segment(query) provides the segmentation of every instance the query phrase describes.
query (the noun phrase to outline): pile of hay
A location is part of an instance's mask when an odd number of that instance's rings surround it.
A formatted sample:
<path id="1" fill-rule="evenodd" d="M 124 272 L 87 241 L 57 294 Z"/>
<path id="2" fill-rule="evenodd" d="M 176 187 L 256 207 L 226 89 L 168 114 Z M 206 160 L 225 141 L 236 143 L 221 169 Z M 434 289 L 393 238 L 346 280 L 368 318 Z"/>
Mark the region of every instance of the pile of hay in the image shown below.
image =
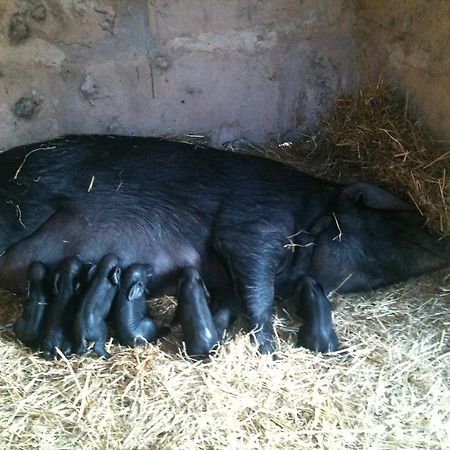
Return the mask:
<path id="1" fill-rule="evenodd" d="M 383 184 L 399 195 L 405 195 L 414 202 L 433 228 L 450 235 L 450 142 L 433 139 L 420 121 L 410 118 L 408 112 L 408 101 L 403 102 L 397 98 L 395 90 L 381 82 L 379 84 L 368 86 L 355 97 L 347 96 L 339 96 L 333 106 L 324 118 L 321 130 L 303 143 L 299 153 L 307 154 L 307 160 L 302 162 L 314 169 L 316 174 L 335 180 L 346 182 L 357 180 L 368 180 Z"/>
<path id="2" fill-rule="evenodd" d="M 362 91 L 356 98 L 342 97 L 337 100 L 325 123 L 323 138 L 333 152 L 333 159 L 351 169 L 359 166 L 364 177 L 387 184 L 400 194 L 405 192 L 430 221 L 431 226 L 450 235 L 450 142 L 439 141 L 431 138 L 420 121 L 410 119 L 408 115 L 408 101 L 403 105 L 396 99 L 395 91 L 381 83 Z"/>
<path id="3" fill-rule="evenodd" d="M 87 449 L 262 449 L 286 448 L 299 449 L 450 449 L 450 344 L 448 332 L 450 321 L 450 274 L 445 270 L 417 280 L 363 295 L 334 296 L 336 329 L 343 349 L 332 355 L 320 355 L 294 346 L 299 320 L 281 305 L 275 321 L 279 348 L 279 360 L 257 355 L 243 332 L 225 343 L 216 355 L 206 362 L 193 362 L 182 353 L 180 330 L 175 330 L 157 345 L 141 349 L 130 349 L 111 344 L 108 349 L 115 355 L 108 362 L 88 355 L 52 362 L 44 361 L 15 341 L 11 324 L 20 313 L 20 301 L 10 294 L 0 292 L 0 448 Z M 449 155 L 427 137 L 420 124 L 410 121 L 402 108 L 398 107 L 390 90 L 382 85 L 361 93 L 356 99 L 340 98 L 326 121 L 324 129 L 301 144 L 250 148 L 271 157 L 287 160 L 317 174 L 346 182 L 356 178 L 376 179 L 410 195 L 435 225 L 448 232 L 450 224 L 448 209 L 449 189 L 448 177 Z M 173 313 L 174 300 L 165 298 L 151 303 L 154 312 L 167 323 Z"/>

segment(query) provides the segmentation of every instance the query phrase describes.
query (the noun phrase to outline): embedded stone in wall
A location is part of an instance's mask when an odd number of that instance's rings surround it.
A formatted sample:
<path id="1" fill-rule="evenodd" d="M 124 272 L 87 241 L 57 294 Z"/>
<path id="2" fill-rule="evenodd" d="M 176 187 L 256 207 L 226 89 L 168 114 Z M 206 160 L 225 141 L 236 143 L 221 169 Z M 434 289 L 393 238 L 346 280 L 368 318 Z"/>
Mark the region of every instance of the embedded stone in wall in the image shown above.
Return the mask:
<path id="1" fill-rule="evenodd" d="M 10 20 L 8 31 L 8 37 L 11 43 L 18 43 L 27 39 L 31 34 L 29 25 L 28 25 L 26 17 L 24 14 L 18 12 L 13 14 Z"/>
<path id="2" fill-rule="evenodd" d="M 38 0 L 27 0 L 31 3 L 30 4 L 28 11 L 29 14 L 32 19 L 38 22 L 42 22 L 46 20 L 47 16 L 47 10 L 44 4 Z"/>
<path id="3" fill-rule="evenodd" d="M 27 119 L 31 119 L 38 111 L 39 107 L 43 101 L 43 97 L 36 91 L 32 90 L 30 95 L 24 96 L 19 99 L 14 105 L 12 109 L 14 115 L 20 118 Z"/>
<path id="4" fill-rule="evenodd" d="M 116 0 L 0 0 L 0 69 L 5 75 L 0 81 L 0 147 L 8 147 L 71 133 L 98 133 L 113 132 L 148 135 L 193 133 L 211 137 L 212 143 L 229 142 L 241 137 L 254 141 L 264 141 L 278 135 L 294 135 L 317 122 L 317 115 L 338 90 L 349 91 L 354 85 L 352 59 L 354 52 L 350 33 L 354 0 L 336 0 L 331 7 L 328 0 L 281 0 L 277 2 L 222 0 L 218 2 L 149 0 L 127 2 Z M 28 86 L 37 87 L 42 98 L 29 95 Z M 11 20 L 11 39 L 7 39 Z"/>
<path id="5" fill-rule="evenodd" d="M 88 101 L 88 102 L 92 104 L 91 101 L 98 97 L 99 89 L 90 73 L 86 73 L 80 86 L 80 91 L 84 99 Z"/>
<path id="6" fill-rule="evenodd" d="M 170 61 L 167 56 L 161 55 L 157 55 L 154 60 L 155 62 L 156 67 L 164 71 L 170 68 Z"/>

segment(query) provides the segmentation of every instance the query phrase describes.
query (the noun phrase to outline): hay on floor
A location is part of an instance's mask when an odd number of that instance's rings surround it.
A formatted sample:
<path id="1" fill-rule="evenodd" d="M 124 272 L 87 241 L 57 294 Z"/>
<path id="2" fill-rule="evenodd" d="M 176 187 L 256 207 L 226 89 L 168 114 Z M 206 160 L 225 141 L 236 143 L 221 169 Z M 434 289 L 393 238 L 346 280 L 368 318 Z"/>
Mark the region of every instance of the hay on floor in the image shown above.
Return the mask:
<path id="1" fill-rule="evenodd" d="M 192 362 L 182 355 L 179 345 L 180 335 L 173 332 L 163 343 L 143 349 L 130 349 L 112 345 L 113 359 L 106 361 L 87 355 L 54 362 L 44 361 L 16 342 L 12 336 L 10 323 L 19 311 L 17 299 L 4 294 L 0 301 L 0 448 L 28 449 L 95 448 L 128 449 L 272 449 L 276 448 L 309 449 L 444 449 L 450 444 L 450 351 L 449 334 L 450 280 L 446 271 L 416 281 L 376 292 L 335 298 L 335 321 L 342 348 L 337 354 L 326 356 L 294 347 L 295 337 L 299 324 L 294 315 L 280 310 L 275 324 L 279 338 L 279 360 L 258 356 L 243 333 L 227 342 L 209 362 Z"/>
<path id="2" fill-rule="evenodd" d="M 279 348 L 279 360 L 257 355 L 243 332 L 225 343 L 208 362 L 193 362 L 183 355 L 179 330 L 175 330 L 157 345 L 141 349 L 130 349 L 111 344 L 112 359 L 105 361 L 88 355 L 51 362 L 43 360 L 15 340 L 11 330 L 13 321 L 20 313 L 20 301 L 10 294 L 0 292 L 0 448 L 25 449 L 35 448 L 50 449 L 275 449 L 450 449 L 450 273 L 446 270 L 416 280 L 370 293 L 334 297 L 336 330 L 343 350 L 331 355 L 320 355 L 294 346 L 299 321 L 290 310 L 280 305 L 275 322 Z M 346 182 L 363 178 L 381 181 L 395 190 L 407 192 L 435 226 L 448 233 L 450 224 L 448 205 L 449 196 L 448 155 L 443 147 L 428 137 L 419 123 L 411 121 L 388 88 L 380 85 L 363 92 L 356 99 L 340 98 L 325 121 L 324 129 L 298 144 L 246 148 L 273 158 L 282 159 L 319 175 Z M 174 308 L 174 299 L 164 298 L 152 302 L 153 311 L 167 322 Z"/>

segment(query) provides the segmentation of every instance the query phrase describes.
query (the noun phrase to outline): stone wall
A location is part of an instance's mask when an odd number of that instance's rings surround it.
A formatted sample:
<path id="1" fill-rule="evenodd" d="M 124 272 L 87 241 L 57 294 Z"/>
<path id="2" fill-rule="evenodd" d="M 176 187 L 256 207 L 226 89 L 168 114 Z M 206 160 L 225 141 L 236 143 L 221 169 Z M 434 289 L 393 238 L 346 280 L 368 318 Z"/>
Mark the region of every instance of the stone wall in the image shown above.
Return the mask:
<path id="1" fill-rule="evenodd" d="M 347 0 L 277 0 L 225 0 L 210 2 L 199 0 L 10 0 L 0 2 L 0 148 L 72 133 L 117 133 L 151 135 L 190 133 L 207 134 L 215 144 L 241 138 L 261 142 L 277 136 L 295 136 L 317 121 L 318 113 L 326 109 L 339 90 L 350 91 L 356 87 L 353 39 L 350 32 L 354 18 L 354 2 Z"/>
<path id="2" fill-rule="evenodd" d="M 363 82 L 384 77 L 408 100 L 408 110 L 423 118 L 430 127 L 445 139 L 450 139 L 450 2 L 446 0 L 219 0 L 212 2 L 201 0 L 10 0 L 0 2 L 0 149 L 70 133 L 115 133 L 153 135 L 192 133 L 206 135 L 216 144 L 243 138 L 257 142 L 300 135 L 308 126 L 317 124 L 319 114 L 327 109 L 339 91 L 354 92 Z"/>
<path id="3" fill-rule="evenodd" d="M 361 81 L 374 80 L 381 76 L 392 85 L 399 88 L 399 92 L 403 98 L 409 112 L 420 118 L 439 136 L 446 140 L 450 140 L 450 2 L 446 0 L 361 0 L 357 2 L 354 32 L 356 45 L 360 51 L 358 65 L 361 69 Z"/>

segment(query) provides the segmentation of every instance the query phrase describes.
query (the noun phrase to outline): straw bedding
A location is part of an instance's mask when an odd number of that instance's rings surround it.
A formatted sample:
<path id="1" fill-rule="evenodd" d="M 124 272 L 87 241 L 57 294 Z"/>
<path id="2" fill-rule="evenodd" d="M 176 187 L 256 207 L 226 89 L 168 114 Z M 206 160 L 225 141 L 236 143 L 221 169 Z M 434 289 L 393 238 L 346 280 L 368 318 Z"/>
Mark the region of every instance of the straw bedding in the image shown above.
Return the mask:
<path id="1" fill-rule="evenodd" d="M 450 274 L 445 270 L 402 284 L 369 293 L 333 297 L 336 327 L 343 349 L 332 355 L 320 355 L 295 347 L 295 334 L 300 324 L 288 303 L 279 306 L 275 323 L 279 344 L 279 360 L 257 355 L 242 331 L 233 339 L 226 341 L 218 353 L 205 362 L 194 362 L 185 357 L 180 346 L 181 337 L 178 328 L 157 345 L 141 349 L 131 349 L 109 344 L 114 357 L 106 362 L 89 355 L 52 362 L 44 361 L 16 342 L 11 330 L 13 320 L 20 314 L 20 303 L 16 297 L 5 292 L 0 293 L 0 447 L 58 449 L 86 448 L 155 449 L 257 449 L 261 448 L 330 449 L 450 449 L 450 346 L 448 332 L 450 321 Z M 327 175 L 327 171 L 341 171 L 343 179 L 350 179 L 357 168 L 351 167 L 345 175 L 343 159 L 370 161 L 369 149 L 360 143 L 360 153 L 355 156 L 354 134 L 334 155 L 331 143 L 320 160 L 314 145 L 346 140 L 328 122 L 323 131 L 297 147 L 268 147 L 263 150 L 268 156 L 307 161 L 310 170 Z M 411 194 L 429 215 L 431 221 L 448 231 L 448 210 L 444 215 L 439 203 L 448 193 L 448 183 L 441 195 L 434 192 L 430 206 L 411 189 Z M 174 299 L 165 298 L 152 302 L 152 308 L 160 320 L 169 321 L 174 309 Z M 399 187 L 400 180 L 391 180 L 388 173 L 380 180 Z M 428 188 L 418 171 L 414 177 L 420 179 L 421 193 Z M 408 149 L 399 135 L 390 133 Z M 445 157 L 428 167 L 437 168 Z M 367 169 L 369 178 L 378 174 Z M 353 102 L 362 101 L 363 93 Z M 348 155 L 343 157 L 344 146 Z"/>

